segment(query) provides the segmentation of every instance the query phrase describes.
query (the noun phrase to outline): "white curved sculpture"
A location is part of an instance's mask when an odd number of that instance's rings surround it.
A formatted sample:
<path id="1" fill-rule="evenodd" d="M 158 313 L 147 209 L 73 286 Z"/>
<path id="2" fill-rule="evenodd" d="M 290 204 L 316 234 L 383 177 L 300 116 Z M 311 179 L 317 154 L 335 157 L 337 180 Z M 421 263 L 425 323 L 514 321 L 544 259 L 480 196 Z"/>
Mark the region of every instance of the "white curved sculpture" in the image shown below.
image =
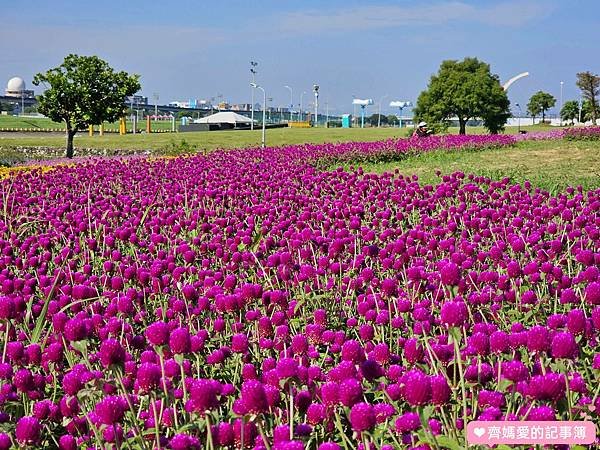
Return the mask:
<path id="1" fill-rule="evenodd" d="M 509 80 L 502 86 L 505 91 L 515 82 L 520 79 L 524 77 L 529 76 L 529 72 L 524 72 L 515 76 Z"/>

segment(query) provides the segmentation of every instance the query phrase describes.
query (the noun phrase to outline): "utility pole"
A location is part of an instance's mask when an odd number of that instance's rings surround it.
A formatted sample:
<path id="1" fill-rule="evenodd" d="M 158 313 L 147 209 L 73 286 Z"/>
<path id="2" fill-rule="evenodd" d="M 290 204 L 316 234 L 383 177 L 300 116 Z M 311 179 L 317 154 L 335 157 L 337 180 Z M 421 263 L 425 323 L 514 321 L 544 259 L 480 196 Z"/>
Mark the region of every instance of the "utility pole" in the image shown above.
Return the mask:
<path id="1" fill-rule="evenodd" d="M 256 67 L 258 66 L 258 62 L 254 61 L 250 61 L 251 66 L 250 70 L 252 75 L 251 92 L 252 93 L 251 98 L 251 130 L 255 129 L 254 128 L 254 90 L 256 85 L 255 76 L 257 73 Z"/>
<path id="2" fill-rule="evenodd" d="M 155 92 L 153 93 L 153 97 L 155 101 L 155 121 L 158 115 L 158 107 L 159 93 Z"/>
<path id="3" fill-rule="evenodd" d="M 318 123 L 318 105 L 319 89 L 319 85 L 315 84 L 313 86 L 313 90 L 315 99 L 315 103 L 314 106 L 315 110 L 314 127 L 317 127 Z"/>

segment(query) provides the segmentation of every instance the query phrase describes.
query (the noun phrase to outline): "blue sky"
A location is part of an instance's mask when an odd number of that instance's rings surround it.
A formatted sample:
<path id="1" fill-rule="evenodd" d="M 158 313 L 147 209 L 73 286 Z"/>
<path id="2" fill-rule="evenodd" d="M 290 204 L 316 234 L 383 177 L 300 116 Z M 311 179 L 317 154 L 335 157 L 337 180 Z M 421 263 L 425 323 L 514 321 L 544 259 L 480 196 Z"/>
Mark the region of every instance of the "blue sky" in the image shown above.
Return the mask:
<path id="1" fill-rule="evenodd" d="M 503 82 L 519 72 L 529 71 L 532 75 L 516 83 L 509 91 L 510 102 L 525 105 L 531 94 L 541 89 L 560 97 L 560 81 L 564 81 L 563 100 L 578 98 L 579 92 L 575 85 L 575 74 L 586 69 L 600 74 L 600 2 L 596 0 L 499 0 L 374 1 L 336 0 L 271 1 L 225 0 L 215 2 L 186 0 L 170 1 L 107 0 L 94 2 L 69 0 L 11 2 L 0 0 L 0 82 L 4 83 L 12 76 L 22 76 L 30 87 L 33 74 L 60 64 L 66 53 L 97 54 L 116 68 L 141 74 L 143 95 L 159 92 L 160 102 L 222 96 L 232 103 L 250 102 L 250 60 L 259 61 L 257 82 L 265 87 L 274 105 L 287 105 L 290 101 L 286 83 L 294 89 L 294 103 L 298 103 L 301 91 L 306 91 L 304 105 L 311 101 L 310 91 L 314 82 L 321 85 L 320 105 L 328 103 L 332 113 L 352 112 L 352 96 L 378 100 L 387 94 L 382 111 L 395 112 L 387 106 L 390 100 L 415 100 L 442 60 L 474 56 L 488 62 Z"/>

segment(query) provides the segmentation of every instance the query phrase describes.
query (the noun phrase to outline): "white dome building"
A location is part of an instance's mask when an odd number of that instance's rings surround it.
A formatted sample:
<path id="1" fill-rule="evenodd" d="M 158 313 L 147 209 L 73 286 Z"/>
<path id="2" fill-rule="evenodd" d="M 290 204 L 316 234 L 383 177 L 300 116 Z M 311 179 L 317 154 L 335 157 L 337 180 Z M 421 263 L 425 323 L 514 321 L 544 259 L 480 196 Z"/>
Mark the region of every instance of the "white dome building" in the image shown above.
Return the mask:
<path id="1" fill-rule="evenodd" d="M 13 77 L 8 81 L 7 86 L 5 91 L 5 95 L 9 97 L 25 97 L 29 98 L 34 96 L 33 90 L 27 90 L 25 82 L 22 78 L 18 77 Z"/>

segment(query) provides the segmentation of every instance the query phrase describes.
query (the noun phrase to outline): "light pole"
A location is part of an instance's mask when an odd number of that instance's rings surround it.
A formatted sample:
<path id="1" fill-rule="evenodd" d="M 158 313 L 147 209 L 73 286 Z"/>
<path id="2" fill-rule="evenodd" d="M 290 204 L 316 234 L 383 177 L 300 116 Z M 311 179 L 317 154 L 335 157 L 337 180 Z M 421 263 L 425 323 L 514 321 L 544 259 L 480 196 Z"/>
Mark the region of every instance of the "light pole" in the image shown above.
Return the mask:
<path id="1" fill-rule="evenodd" d="M 329 115 L 329 111 L 328 100 L 326 97 L 326 118 L 325 127 L 328 128 Z"/>
<path id="2" fill-rule="evenodd" d="M 315 110 L 314 127 L 317 127 L 318 123 L 318 105 L 319 89 L 319 85 L 315 84 L 313 85 L 313 89 L 315 100 L 315 106 L 314 104 Z"/>
<path id="3" fill-rule="evenodd" d="M 263 109 L 262 130 L 262 136 L 261 147 L 264 148 L 265 146 L 265 127 L 266 121 L 265 123 L 266 103 L 267 99 L 266 98 L 266 94 L 265 89 L 253 82 L 251 85 L 254 89 L 255 88 L 262 90 L 263 94 Z"/>
<path id="4" fill-rule="evenodd" d="M 560 107 L 559 112 L 560 122 L 560 126 L 562 126 L 562 115 L 561 115 L 563 104 L 563 86 L 564 82 L 562 81 L 560 81 Z"/>
<path id="5" fill-rule="evenodd" d="M 300 98 L 300 105 L 299 103 L 300 109 L 299 113 L 300 121 L 304 120 L 303 119 L 303 113 L 302 108 L 303 102 L 302 104 L 303 97 L 306 93 L 305 91 L 301 93 Z"/>
<path id="6" fill-rule="evenodd" d="M 284 87 L 290 90 L 290 109 L 289 113 L 290 117 L 289 116 L 289 121 L 292 122 L 292 118 L 293 102 L 293 90 L 290 86 L 286 85 Z"/>
<path id="7" fill-rule="evenodd" d="M 155 92 L 154 91 L 153 96 L 155 103 L 155 121 L 158 115 L 158 107 L 159 93 Z"/>
<path id="8" fill-rule="evenodd" d="M 381 105 L 384 98 L 388 97 L 388 93 L 380 98 L 379 104 L 378 117 L 378 123 L 377 127 L 379 128 L 380 127 L 381 119 Z"/>
<path id="9" fill-rule="evenodd" d="M 251 130 L 255 129 L 254 128 L 254 87 L 252 87 L 251 92 Z M 252 75 L 252 81 L 251 86 L 256 85 L 255 80 L 255 76 L 257 72 L 256 68 L 258 64 L 258 62 L 252 61 L 250 61 L 251 66 L 250 71 Z"/>
<path id="10" fill-rule="evenodd" d="M 520 135 L 520 119 L 522 114 L 522 110 L 520 105 L 521 104 L 517 103 L 514 105 L 517 106 L 519 109 L 518 126 L 518 132 Z"/>

